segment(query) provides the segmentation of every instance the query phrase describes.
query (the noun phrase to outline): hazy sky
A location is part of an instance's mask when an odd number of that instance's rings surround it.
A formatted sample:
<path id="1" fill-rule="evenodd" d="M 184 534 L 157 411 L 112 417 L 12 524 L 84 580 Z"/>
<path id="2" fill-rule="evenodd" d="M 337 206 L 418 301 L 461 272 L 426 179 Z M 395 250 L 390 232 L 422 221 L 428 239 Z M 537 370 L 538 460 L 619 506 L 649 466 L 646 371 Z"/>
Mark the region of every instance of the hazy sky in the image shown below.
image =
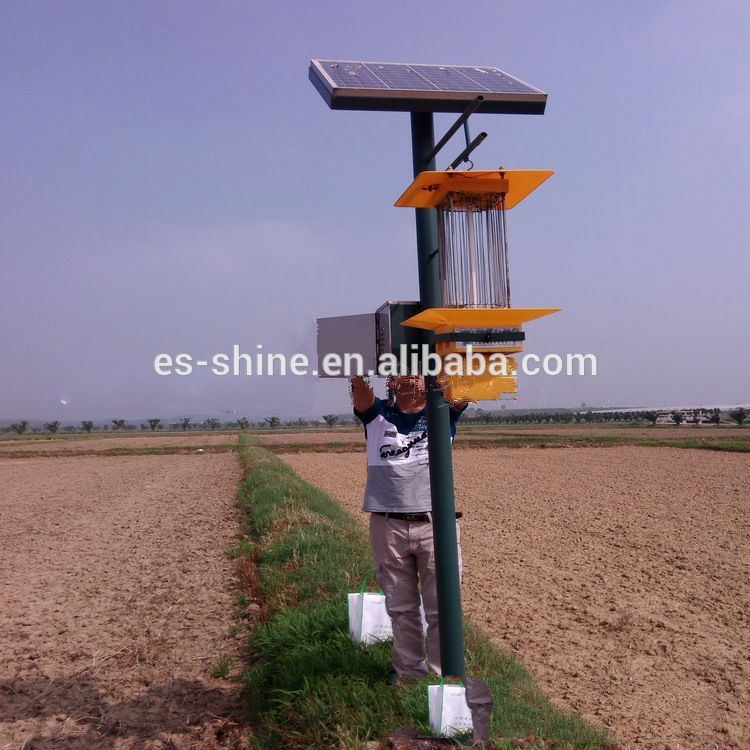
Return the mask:
<path id="1" fill-rule="evenodd" d="M 490 133 L 474 159 L 477 167 L 554 168 L 556 175 L 510 215 L 511 275 L 515 305 L 565 308 L 563 312 L 527 326 L 528 349 L 538 352 L 594 352 L 600 365 L 597 378 L 523 378 L 518 405 L 731 403 L 750 400 L 749 271 L 747 237 L 750 112 L 749 6 L 747 2 L 444 2 L 109 2 L 6 2 L 0 3 L 0 258 L 0 418 L 135 418 L 237 410 L 239 414 L 296 416 L 346 410 L 346 383 L 293 378 L 158 377 L 151 368 L 155 353 L 184 351 L 206 357 L 238 345 L 282 352 L 314 351 L 315 317 L 372 311 L 385 300 L 418 296 L 413 211 L 391 205 L 412 178 L 408 113 L 330 112 L 306 78 L 310 57 L 498 66 L 550 93 L 544 117 L 475 115 L 472 127 Z M 442 133 L 454 116 L 438 115 L 435 128 Z M 452 159 L 462 145 L 457 138 L 444 154 Z"/>

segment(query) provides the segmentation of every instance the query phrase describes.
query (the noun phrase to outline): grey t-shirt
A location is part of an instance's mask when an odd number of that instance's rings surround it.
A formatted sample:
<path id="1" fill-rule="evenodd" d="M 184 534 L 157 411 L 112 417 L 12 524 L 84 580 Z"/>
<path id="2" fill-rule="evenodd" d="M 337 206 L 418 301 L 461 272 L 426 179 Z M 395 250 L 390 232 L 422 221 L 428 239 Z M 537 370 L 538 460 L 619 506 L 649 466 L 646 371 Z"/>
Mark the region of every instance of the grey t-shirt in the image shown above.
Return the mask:
<path id="1" fill-rule="evenodd" d="M 369 512 L 403 512 L 408 513 L 429 512 L 431 508 L 426 408 L 417 413 L 407 414 L 377 397 L 373 405 L 364 413 L 354 412 L 364 422 L 367 445 L 368 473 L 364 501 L 364 511 Z M 462 412 L 450 408 L 451 434 L 455 436 L 456 424 Z"/>

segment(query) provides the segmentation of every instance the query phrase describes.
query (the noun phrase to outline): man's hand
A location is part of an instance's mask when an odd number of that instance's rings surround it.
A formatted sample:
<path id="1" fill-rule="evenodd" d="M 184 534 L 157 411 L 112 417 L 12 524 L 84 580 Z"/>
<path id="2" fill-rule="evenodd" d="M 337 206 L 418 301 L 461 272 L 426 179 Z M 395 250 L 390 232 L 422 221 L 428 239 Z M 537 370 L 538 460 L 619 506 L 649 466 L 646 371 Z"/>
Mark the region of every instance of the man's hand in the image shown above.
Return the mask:
<path id="1" fill-rule="evenodd" d="M 351 385 L 352 399 L 354 408 L 358 413 L 363 414 L 375 403 L 375 394 L 367 379 L 362 376 L 356 376 L 351 378 Z"/>

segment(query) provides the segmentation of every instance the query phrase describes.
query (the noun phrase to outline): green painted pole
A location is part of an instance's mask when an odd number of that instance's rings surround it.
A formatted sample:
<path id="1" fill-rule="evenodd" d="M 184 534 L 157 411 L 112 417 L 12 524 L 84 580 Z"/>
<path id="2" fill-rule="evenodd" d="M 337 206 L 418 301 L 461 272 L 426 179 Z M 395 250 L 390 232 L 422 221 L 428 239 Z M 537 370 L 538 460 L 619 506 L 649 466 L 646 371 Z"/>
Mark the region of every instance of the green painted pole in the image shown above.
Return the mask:
<path id="1" fill-rule="evenodd" d="M 455 506 L 449 407 L 433 375 L 427 379 L 427 415 L 429 439 L 428 445 L 430 472 L 432 514 L 436 569 L 442 676 L 464 676 L 465 671 L 463 627 L 455 518 Z M 416 214 L 420 299 L 422 309 L 441 307 L 441 293 L 439 275 L 438 234 L 436 209 L 417 209 Z M 433 113 L 416 112 L 411 114 L 411 126 L 414 176 L 423 170 L 435 170 L 435 160 L 425 161 L 434 148 Z M 430 334 L 426 342 L 434 352 L 434 337 Z"/>

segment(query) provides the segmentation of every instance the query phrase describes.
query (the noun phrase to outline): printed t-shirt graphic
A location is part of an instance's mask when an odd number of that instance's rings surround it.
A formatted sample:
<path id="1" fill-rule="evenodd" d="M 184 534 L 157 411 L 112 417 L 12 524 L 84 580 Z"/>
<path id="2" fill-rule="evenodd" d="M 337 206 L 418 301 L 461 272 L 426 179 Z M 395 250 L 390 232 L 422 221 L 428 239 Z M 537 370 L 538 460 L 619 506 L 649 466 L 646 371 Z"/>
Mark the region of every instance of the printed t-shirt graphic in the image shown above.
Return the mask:
<path id="1" fill-rule="evenodd" d="M 404 413 L 377 397 L 372 406 L 365 413 L 354 412 L 364 423 L 367 442 L 368 474 L 363 509 L 368 512 L 401 512 L 412 513 L 429 512 L 431 508 L 428 453 L 428 442 L 426 408 L 414 414 Z M 455 435 L 456 426 L 460 413 L 451 408 L 451 436 Z"/>

